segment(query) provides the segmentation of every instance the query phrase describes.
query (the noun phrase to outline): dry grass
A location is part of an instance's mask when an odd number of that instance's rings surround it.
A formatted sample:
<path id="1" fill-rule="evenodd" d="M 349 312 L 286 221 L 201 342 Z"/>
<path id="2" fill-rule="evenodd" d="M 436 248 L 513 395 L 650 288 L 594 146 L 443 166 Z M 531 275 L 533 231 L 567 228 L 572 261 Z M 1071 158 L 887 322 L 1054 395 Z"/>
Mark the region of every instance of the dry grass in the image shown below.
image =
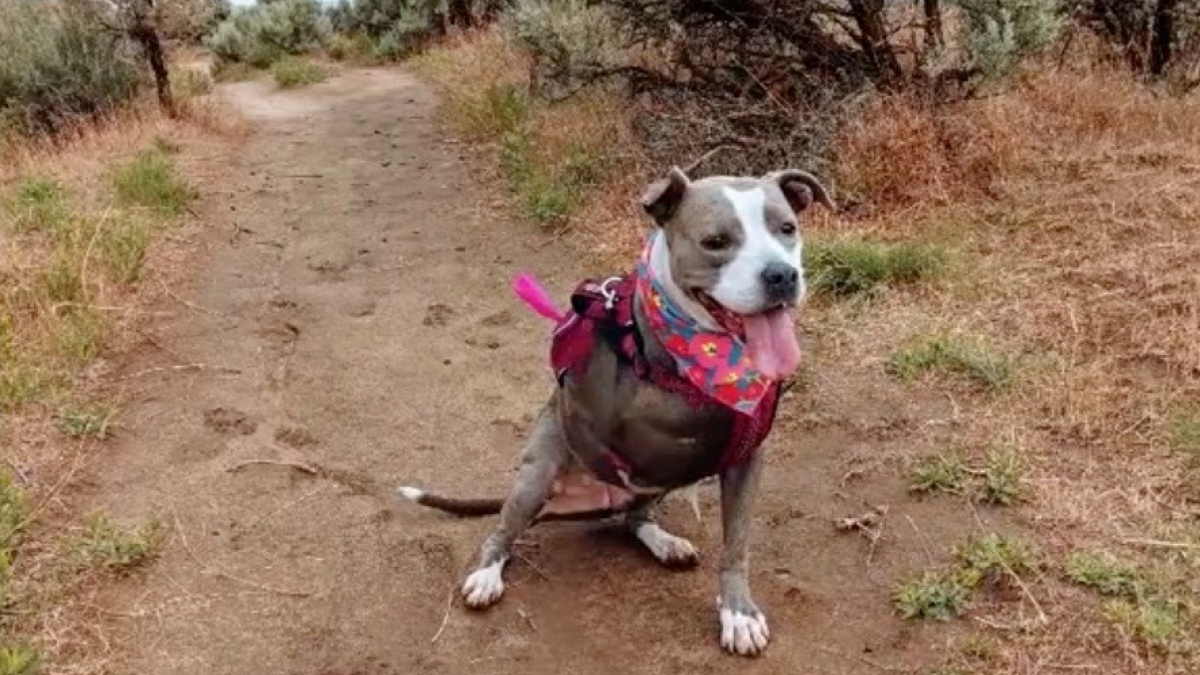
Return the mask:
<path id="1" fill-rule="evenodd" d="M 1045 69 L 992 96 L 933 112 L 901 97 L 876 101 L 842 138 L 839 177 L 872 206 L 837 228 L 877 238 L 942 241 L 970 271 L 917 295 L 873 306 L 869 318 L 848 325 L 839 306 L 818 307 L 814 322 L 827 327 L 833 362 L 874 363 L 910 344 L 907 340 L 944 324 L 1030 356 L 1031 366 L 1001 400 L 984 393 L 957 398 L 963 414 L 956 442 L 986 444 L 999 437 L 1020 445 L 1031 488 L 1022 511 L 1037 535 L 1059 544 L 1113 550 L 1170 578 L 1153 600 L 1120 600 L 1105 608 L 1076 594 L 1055 591 L 1055 580 L 1041 579 L 1051 597 L 1049 624 L 1007 643 L 988 672 L 1047 672 L 1032 663 L 1072 663 L 1133 672 L 1188 673 L 1200 670 L 1195 606 L 1198 551 L 1187 548 L 1200 538 L 1200 485 L 1187 451 L 1192 410 L 1200 403 L 1200 280 L 1195 271 L 1200 249 L 1196 204 L 1200 204 L 1200 101 L 1159 96 L 1119 73 L 1093 66 Z M 999 501 L 1009 501 L 1009 463 L 996 456 L 991 490 Z M 927 477 L 940 487 L 947 476 Z"/>
<path id="2" fill-rule="evenodd" d="M 107 673 L 110 646 L 89 598 L 111 582 L 112 572 L 123 573 L 153 555 L 154 531 L 124 532 L 103 519 L 94 520 L 82 536 L 77 533 L 81 518 L 64 494 L 116 425 L 122 392 L 104 376 L 103 360 L 119 356 L 146 315 L 144 305 L 157 297 L 159 285 L 146 283 L 170 271 L 162 233 L 183 223 L 194 195 L 187 177 L 196 149 L 213 147 L 215 134 L 238 134 L 240 126 L 207 104 L 184 100 L 180 119 L 167 120 L 150 104 L 133 106 L 121 117 L 78 128 L 53 142 L 8 146 L 0 168 L 0 412 L 5 418 L 0 430 L 0 513 L 12 513 L 21 499 L 27 507 L 14 536 L 1 515 L 3 582 L 0 595 L 19 622 L 5 624 L 0 653 L 0 669 L 23 673 L 40 661 L 41 672 Z M 63 555 L 64 546 L 73 546 L 71 555 Z"/>
<path id="3" fill-rule="evenodd" d="M 490 149 L 512 193 L 512 204 L 522 216 L 557 229 L 569 229 L 585 239 L 608 240 L 614 226 L 639 222 L 622 217 L 630 211 L 640 188 L 622 184 L 623 177 L 639 175 L 640 157 L 630 129 L 627 107 L 615 97 L 597 92 L 586 93 L 554 106 L 532 98 L 528 92 L 529 63 L 497 28 L 453 36 L 414 59 L 418 69 L 438 85 L 444 96 L 444 113 L 459 135 Z M 603 256 L 610 251 L 602 247 L 591 251 Z"/>

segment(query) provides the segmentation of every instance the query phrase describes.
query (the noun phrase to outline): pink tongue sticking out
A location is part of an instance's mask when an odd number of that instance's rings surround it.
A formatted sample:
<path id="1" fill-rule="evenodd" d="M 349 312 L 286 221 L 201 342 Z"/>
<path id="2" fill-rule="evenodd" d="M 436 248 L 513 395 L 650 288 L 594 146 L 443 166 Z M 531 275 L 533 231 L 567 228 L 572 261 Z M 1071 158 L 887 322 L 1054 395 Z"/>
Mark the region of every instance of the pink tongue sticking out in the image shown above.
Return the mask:
<path id="1" fill-rule="evenodd" d="M 780 308 L 760 314 L 743 316 L 747 346 L 755 367 L 766 377 L 777 380 L 791 376 L 798 369 L 801 356 L 791 310 Z"/>

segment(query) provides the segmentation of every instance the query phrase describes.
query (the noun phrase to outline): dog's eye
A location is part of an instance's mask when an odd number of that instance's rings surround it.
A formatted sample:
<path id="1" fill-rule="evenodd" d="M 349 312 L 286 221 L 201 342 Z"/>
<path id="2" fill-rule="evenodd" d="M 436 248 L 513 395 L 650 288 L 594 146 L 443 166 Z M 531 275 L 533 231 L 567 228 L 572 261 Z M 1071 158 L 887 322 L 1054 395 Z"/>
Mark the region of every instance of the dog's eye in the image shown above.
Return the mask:
<path id="1" fill-rule="evenodd" d="M 710 251 L 719 251 L 728 248 L 731 243 L 729 236 L 724 234 L 716 234 L 705 237 L 701 241 L 701 246 Z"/>
<path id="2" fill-rule="evenodd" d="M 797 230 L 796 224 L 791 222 L 784 222 L 780 227 L 780 231 L 783 235 L 790 236 L 795 234 Z"/>

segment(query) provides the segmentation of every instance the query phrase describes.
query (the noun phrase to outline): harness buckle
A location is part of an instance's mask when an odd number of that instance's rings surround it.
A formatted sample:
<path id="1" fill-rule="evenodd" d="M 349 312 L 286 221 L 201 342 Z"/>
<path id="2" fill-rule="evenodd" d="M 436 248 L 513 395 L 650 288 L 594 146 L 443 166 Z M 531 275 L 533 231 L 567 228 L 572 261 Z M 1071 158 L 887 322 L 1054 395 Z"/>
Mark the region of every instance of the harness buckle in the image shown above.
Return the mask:
<path id="1" fill-rule="evenodd" d="M 621 281 L 622 277 L 617 276 L 606 279 L 599 287 L 599 292 L 605 298 L 604 306 L 606 310 L 611 311 L 613 308 L 617 299 L 617 295 L 616 291 L 610 288 L 610 284 L 616 283 Z"/>

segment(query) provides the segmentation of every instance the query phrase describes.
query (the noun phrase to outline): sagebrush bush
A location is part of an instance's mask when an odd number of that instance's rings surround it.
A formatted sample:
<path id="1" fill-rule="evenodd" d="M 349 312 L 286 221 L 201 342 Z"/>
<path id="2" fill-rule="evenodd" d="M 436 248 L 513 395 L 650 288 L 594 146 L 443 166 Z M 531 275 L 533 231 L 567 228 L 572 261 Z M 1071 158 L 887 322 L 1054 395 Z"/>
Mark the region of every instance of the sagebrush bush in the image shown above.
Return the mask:
<path id="1" fill-rule="evenodd" d="M 73 6 L 26 2 L 22 0 L 0 0 L 0 138 L 13 135 L 31 137 L 52 135 L 80 121 L 101 117 L 129 101 L 137 94 L 142 79 L 134 56 L 127 51 L 125 44 L 106 31 L 83 10 Z"/>
<path id="2" fill-rule="evenodd" d="M 966 46 L 974 65 L 985 78 L 996 79 L 1008 74 L 1025 58 L 1045 48 L 1058 36 L 1063 24 L 1063 8 L 1060 0 L 958 0 L 964 11 L 967 19 Z"/>
<path id="3" fill-rule="evenodd" d="M 547 77 L 555 82 L 562 82 L 575 76 L 615 65 L 623 58 L 624 32 L 610 13 L 600 5 L 584 0 L 516 0 L 504 17 L 505 30 L 534 60 L 535 75 Z"/>
<path id="4" fill-rule="evenodd" d="M 220 62 L 248 64 L 257 68 L 269 67 L 284 56 L 305 54 L 321 49 L 331 32 L 328 18 L 323 15 L 319 0 L 275 0 L 267 3 L 262 3 L 236 11 L 231 17 L 222 22 L 205 42 Z"/>

